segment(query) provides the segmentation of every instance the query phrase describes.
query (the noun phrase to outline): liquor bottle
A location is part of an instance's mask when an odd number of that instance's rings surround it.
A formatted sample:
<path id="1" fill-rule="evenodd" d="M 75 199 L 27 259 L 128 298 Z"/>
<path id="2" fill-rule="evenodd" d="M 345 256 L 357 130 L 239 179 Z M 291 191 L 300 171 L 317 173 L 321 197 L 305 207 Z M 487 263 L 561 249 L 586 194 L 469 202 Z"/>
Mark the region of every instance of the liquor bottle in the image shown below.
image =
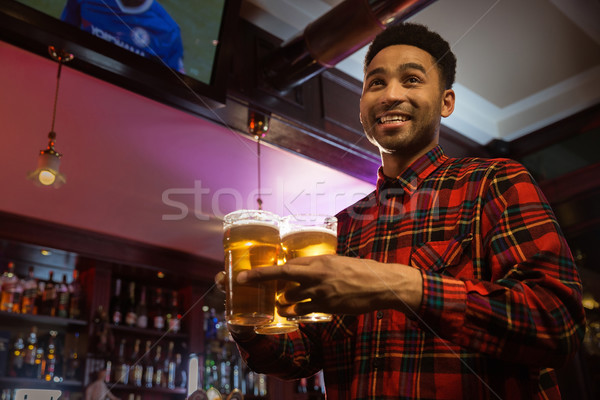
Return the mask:
<path id="1" fill-rule="evenodd" d="M 24 357 L 23 375 L 28 378 L 35 378 L 36 362 L 36 357 L 38 345 L 37 332 L 38 332 L 37 327 L 33 326 L 26 340 L 25 354 Z"/>
<path id="2" fill-rule="evenodd" d="M 123 322 L 123 314 L 122 316 L 123 311 L 121 295 L 121 279 L 116 279 L 115 284 L 115 288 L 113 296 L 111 297 L 110 304 L 111 322 L 115 325 L 121 325 Z"/>
<path id="3" fill-rule="evenodd" d="M 45 281 L 44 289 L 42 295 L 42 300 L 41 304 L 42 308 L 40 313 L 43 315 L 56 316 L 56 307 L 55 309 L 57 294 L 56 289 L 56 285 L 53 279 L 53 272 L 51 269 L 49 272 L 49 279 Z"/>
<path id="4" fill-rule="evenodd" d="M 65 364 L 65 372 L 64 370 L 65 379 L 72 380 L 77 379 L 81 362 L 79 356 L 79 339 L 80 335 L 79 332 L 75 332 L 74 337 L 69 353 L 67 362 Z"/>
<path id="5" fill-rule="evenodd" d="M 23 377 L 24 375 L 25 346 L 25 342 L 22 334 L 19 334 L 15 340 L 12 347 L 11 359 L 10 366 L 9 375 L 12 377 Z"/>
<path id="6" fill-rule="evenodd" d="M 35 359 L 34 370 L 33 377 L 37 379 L 42 379 L 45 367 L 44 351 L 43 347 L 39 346 L 38 346 L 36 350 Z"/>
<path id="7" fill-rule="evenodd" d="M 175 374 L 174 383 L 176 388 L 186 388 L 188 380 L 187 374 L 187 370 L 183 363 L 183 359 L 181 353 L 176 353 L 175 358 Z"/>
<path id="8" fill-rule="evenodd" d="M 16 275 L 14 270 L 15 266 L 14 262 L 9 262 L 7 269 L 0 278 L 1 293 L 0 306 L 0 311 L 13 312 L 20 312 L 20 302 L 23 289 L 19 279 Z"/>
<path id="9" fill-rule="evenodd" d="M 42 304 L 43 298 L 43 294 L 45 290 L 45 287 L 46 281 L 42 279 L 38 279 L 37 282 L 37 291 L 34 303 L 34 314 L 44 315 L 43 314 L 43 302 Z"/>
<path id="10" fill-rule="evenodd" d="M 153 381 L 154 373 L 154 366 L 150 355 L 152 344 L 151 340 L 147 340 L 146 343 L 144 354 L 142 359 L 142 363 L 144 371 L 143 382 L 143 386 L 151 389 Z"/>
<path id="11" fill-rule="evenodd" d="M 134 345 L 132 353 L 130 357 L 130 381 L 134 386 L 141 387 L 143 379 L 143 367 L 141 362 L 141 358 L 140 347 L 141 339 L 137 338 L 139 339 L 135 339 Z"/>
<path id="12" fill-rule="evenodd" d="M 129 284 L 128 298 L 126 311 L 125 318 L 125 324 L 132 327 L 136 325 L 137 321 L 136 307 L 135 286 L 135 282 L 131 281 Z"/>
<path id="13" fill-rule="evenodd" d="M 57 348 L 57 336 L 58 332 L 54 330 L 50 330 L 48 340 L 46 344 L 46 348 L 44 353 L 45 357 L 43 372 L 43 379 L 48 382 L 52 382 L 56 375 L 58 367 L 60 363 L 59 356 L 59 352 Z"/>
<path id="14" fill-rule="evenodd" d="M 174 333 L 178 333 L 181 327 L 180 323 L 181 315 L 178 303 L 178 292 L 174 290 L 172 293 L 170 306 L 166 314 L 167 325 L 169 330 Z"/>
<path id="15" fill-rule="evenodd" d="M 176 368 L 175 360 L 173 352 L 174 348 L 174 342 L 170 341 L 168 345 L 167 352 L 166 356 L 163 362 L 163 387 L 167 387 L 170 389 L 175 389 L 175 366 Z"/>
<path id="16" fill-rule="evenodd" d="M 154 302 L 153 307 L 153 325 L 154 329 L 162 331 L 165 327 L 165 318 L 164 311 L 163 294 L 161 288 L 157 288 L 155 294 Z"/>
<path id="17" fill-rule="evenodd" d="M 146 288 L 143 286 L 141 290 L 139 303 L 137 304 L 136 311 L 137 318 L 136 322 L 136 326 L 143 329 L 147 328 L 148 324 L 148 318 L 146 300 Z"/>
<path id="18" fill-rule="evenodd" d="M 152 379 L 152 387 L 162 387 L 163 383 L 166 379 L 162 372 L 164 372 L 163 368 L 162 351 L 161 345 L 157 345 L 155 351 L 155 355 L 153 361 L 152 360 L 153 366 L 153 371 L 154 375 Z"/>
<path id="19" fill-rule="evenodd" d="M 220 375 L 219 390 L 224 393 L 228 393 L 232 390 L 233 370 L 233 366 L 235 363 L 235 346 L 232 340 L 229 336 L 225 336 L 222 343 L 221 353 L 219 361 Z M 226 326 L 223 323 L 222 326 Z"/>
<path id="20" fill-rule="evenodd" d="M 99 361 L 107 359 L 114 349 L 115 343 L 115 339 L 108 320 L 108 316 L 102 305 L 100 305 L 95 312 L 93 318 L 92 334 L 90 338 L 91 349 L 93 354 L 96 356 Z"/>
<path id="21" fill-rule="evenodd" d="M 23 280 L 23 293 L 21 303 L 21 313 L 26 314 L 37 314 L 36 303 L 36 299 L 38 292 L 38 284 L 37 280 L 34 276 L 34 267 L 30 266 L 28 270 L 28 274 L 27 278 Z"/>
<path id="22" fill-rule="evenodd" d="M 122 337 L 119 347 L 118 354 L 114 368 L 114 375 L 113 382 L 118 383 L 125 384 L 125 385 L 129 383 L 130 366 L 125 357 L 126 339 Z"/>
<path id="23" fill-rule="evenodd" d="M 72 280 L 69 286 L 69 317 L 75 319 L 79 319 L 81 316 L 83 297 L 82 299 L 83 292 L 78 269 L 73 270 Z"/>
<path id="24" fill-rule="evenodd" d="M 64 318 L 68 317 L 69 305 L 69 291 L 68 287 L 67 276 L 63 274 L 61 282 L 56 285 L 56 300 L 55 304 L 56 316 Z"/>

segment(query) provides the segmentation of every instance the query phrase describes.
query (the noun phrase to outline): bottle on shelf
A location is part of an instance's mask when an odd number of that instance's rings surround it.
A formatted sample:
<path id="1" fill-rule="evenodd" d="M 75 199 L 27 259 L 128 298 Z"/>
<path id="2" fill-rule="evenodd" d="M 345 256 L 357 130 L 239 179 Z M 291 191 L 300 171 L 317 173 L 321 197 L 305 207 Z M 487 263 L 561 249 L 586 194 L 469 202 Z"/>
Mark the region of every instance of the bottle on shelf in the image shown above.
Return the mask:
<path id="1" fill-rule="evenodd" d="M 37 282 L 37 291 L 34 303 L 34 314 L 43 315 L 43 296 L 44 294 L 46 281 L 42 279 L 38 279 Z"/>
<path id="2" fill-rule="evenodd" d="M 123 310 L 121 294 L 121 279 L 115 279 L 115 289 L 110 301 L 110 308 L 111 320 L 112 324 L 117 325 L 121 325 L 123 322 Z"/>
<path id="3" fill-rule="evenodd" d="M 107 360 L 114 349 L 115 343 L 114 344 L 115 339 L 110 327 L 107 314 L 102 305 L 99 305 L 94 314 L 91 341 L 91 351 L 98 360 Z"/>
<path id="4" fill-rule="evenodd" d="M 15 339 L 12 346 L 11 360 L 10 363 L 9 375 L 12 377 L 24 377 L 24 364 L 26 348 L 25 342 L 21 333 Z"/>
<path id="5" fill-rule="evenodd" d="M 168 344 L 167 351 L 166 355 L 163 361 L 163 376 L 162 387 L 166 387 L 170 389 L 175 389 L 175 360 L 173 352 L 174 350 L 174 342 L 170 341 Z"/>
<path id="6" fill-rule="evenodd" d="M 153 313 L 153 325 L 154 329 L 161 331 L 165 329 L 165 325 L 164 302 L 162 288 L 156 288 L 155 292 L 154 301 L 152 309 Z"/>
<path id="7" fill-rule="evenodd" d="M 171 295 L 171 299 L 170 306 L 167 311 L 166 316 L 167 326 L 170 332 L 177 333 L 181 330 L 181 314 L 178 301 L 178 291 L 173 290 Z"/>
<path id="8" fill-rule="evenodd" d="M 60 353 L 58 349 L 58 344 L 57 338 L 58 332 L 54 330 L 51 330 L 46 344 L 46 348 L 44 352 L 44 358 L 45 356 L 43 371 L 43 379 L 49 382 L 53 381 L 55 377 L 60 378 L 57 373 L 60 369 L 61 360 L 60 359 Z"/>
<path id="9" fill-rule="evenodd" d="M 80 336 L 79 332 L 75 332 L 73 336 L 73 341 L 69 350 L 67 362 L 65 364 L 65 372 L 64 370 L 65 379 L 72 380 L 78 379 L 79 369 L 80 369 L 81 361 L 79 355 L 79 340 Z"/>
<path id="10" fill-rule="evenodd" d="M 67 318 L 69 311 L 69 291 L 67 279 L 67 275 L 63 274 L 62 279 L 56 286 L 56 299 L 54 309 L 55 307 L 55 315 L 58 317 Z"/>
<path id="11" fill-rule="evenodd" d="M 125 325 L 132 327 L 136 326 L 137 320 L 136 305 L 135 286 L 135 282 L 131 281 L 129 284 L 128 296 L 127 307 L 125 317 Z"/>
<path id="12" fill-rule="evenodd" d="M 136 322 L 136 326 L 140 328 L 146 329 L 148 326 L 148 314 L 146 300 L 146 287 L 142 286 L 140 293 L 140 298 L 138 303 L 136 307 L 136 315 L 137 317 Z"/>
<path id="13" fill-rule="evenodd" d="M 19 278 L 16 275 L 14 270 L 15 266 L 14 262 L 9 262 L 7 269 L 0 278 L 1 295 L 0 300 L 0 310 L 8 312 L 20 312 L 21 298 L 23 288 Z"/>
<path id="14" fill-rule="evenodd" d="M 130 367 L 128 362 L 125 356 L 126 344 L 126 339 L 122 338 L 120 342 L 117 358 L 114 367 L 114 373 L 113 382 L 127 385 L 129 382 Z"/>
<path id="15" fill-rule="evenodd" d="M 33 374 L 33 378 L 40 379 L 42 379 L 44 373 L 45 367 L 44 351 L 43 347 L 39 346 L 38 346 L 36 350 L 35 358 L 35 362 Z"/>
<path id="16" fill-rule="evenodd" d="M 38 346 L 38 341 L 37 334 L 38 330 L 36 326 L 33 326 L 26 340 L 25 354 L 24 355 L 23 376 L 28 378 L 32 378 L 36 377 L 36 357 Z"/>
<path id="17" fill-rule="evenodd" d="M 69 291 L 69 310 L 68 314 L 70 318 L 75 319 L 81 318 L 81 312 L 83 305 L 83 292 L 78 269 L 73 270 L 72 280 L 68 287 Z"/>
<path id="18" fill-rule="evenodd" d="M 38 311 L 36 305 L 36 298 L 38 294 L 38 282 L 34 275 L 34 267 L 30 266 L 28 270 L 28 276 L 23 281 L 23 293 L 21 301 L 21 313 L 26 314 L 37 314 Z"/>
<path id="19" fill-rule="evenodd" d="M 188 378 L 187 373 L 187 369 L 184 364 L 182 354 L 180 353 L 176 353 L 175 358 L 175 371 L 174 382 L 175 388 L 186 388 L 187 386 Z"/>
<path id="20" fill-rule="evenodd" d="M 57 295 L 56 284 L 53 279 L 54 273 L 51 269 L 49 272 L 49 278 L 44 283 L 44 287 L 42 295 L 41 303 L 41 307 L 40 314 L 44 315 L 55 316 L 56 314 L 56 303 Z"/>
<path id="21" fill-rule="evenodd" d="M 153 371 L 154 375 L 152 379 L 152 387 L 163 387 L 163 384 L 166 380 L 163 374 L 164 370 L 162 353 L 162 349 L 161 345 L 157 345 L 155 349 L 155 355 L 152 362 L 153 364 Z"/>
<path id="22" fill-rule="evenodd" d="M 143 386 L 150 388 L 152 387 L 154 375 L 154 365 L 150 355 L 151 350 L 152 346 L 152 340 L 147 340 L 146 342 L 144 354 L 142 358 L 142 364 L 144 372 L 143 373 Z"/>
<path id="23" fill-rule="evenodd" d="M 141 356 L 140 349 L 141 339 L 136 338 L 134 344 L 132 352 L 130 358 L 130 384 L 134 384 L 133 385 L 141 388 L 143 380 L 143 366 L 141 362 Z"/>

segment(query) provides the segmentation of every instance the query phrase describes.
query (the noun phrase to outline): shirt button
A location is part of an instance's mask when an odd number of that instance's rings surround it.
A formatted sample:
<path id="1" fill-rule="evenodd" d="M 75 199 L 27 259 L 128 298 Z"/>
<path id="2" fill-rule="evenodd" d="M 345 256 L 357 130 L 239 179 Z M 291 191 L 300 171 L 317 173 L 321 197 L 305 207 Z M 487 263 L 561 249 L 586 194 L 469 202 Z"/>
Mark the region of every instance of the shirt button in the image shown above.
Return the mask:
<path id="1" fill-rule="evenodd" d="M 376 315 L 377 319 L 382 319 L 383 317 L 383 313 L 384 315 L 383 311 L 378 311 Z"/>

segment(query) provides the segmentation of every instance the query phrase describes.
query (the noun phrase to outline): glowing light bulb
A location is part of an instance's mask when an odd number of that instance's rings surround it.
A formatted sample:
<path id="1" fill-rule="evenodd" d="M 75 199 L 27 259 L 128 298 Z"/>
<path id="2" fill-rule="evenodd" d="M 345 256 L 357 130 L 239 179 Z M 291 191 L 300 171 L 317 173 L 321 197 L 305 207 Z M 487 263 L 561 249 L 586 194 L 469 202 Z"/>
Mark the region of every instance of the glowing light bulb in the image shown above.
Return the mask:
<path id="1" fill-rule="evenodd" d="M 40 183 L 47 186 L 51 185 L 55 182 L 56 176 L 55 174 L 50 171 L 46 170 L 41 170 L 38 176 L 38 178 Z"/>

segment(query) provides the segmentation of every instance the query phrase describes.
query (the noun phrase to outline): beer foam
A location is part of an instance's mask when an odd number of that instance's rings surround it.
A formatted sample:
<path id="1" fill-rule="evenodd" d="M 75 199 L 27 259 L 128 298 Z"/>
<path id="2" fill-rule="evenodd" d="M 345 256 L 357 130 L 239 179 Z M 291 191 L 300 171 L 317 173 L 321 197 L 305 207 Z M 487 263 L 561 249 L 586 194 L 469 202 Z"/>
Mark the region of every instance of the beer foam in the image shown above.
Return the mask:
<path id="1" fill-rule="evenodd" d="M 223 227 L 223 231 L 227 231 L 225 230 L 236 227 L 252 225 L 268 227 L 277 230 L 279 229 L 276 221 L 271 222 L 267 221 L 253 220 L 240 220 L 242 221 L 224 222 Z"/>
<path id="2" fill-rule="evenodd" d="M 281 234 L 282 239 L 287 237 L 291 235 L 303 232 L 308 232 L 323 233 L 328 234 L 334 237 L 335 239 L 337 236 L 337 232 L 331 230 L 331 229 L 323 227 L 317 226 L 310 226 L 302 227 L 294 226 L 293 230 L 291 230 L 288 232 Z"/>

